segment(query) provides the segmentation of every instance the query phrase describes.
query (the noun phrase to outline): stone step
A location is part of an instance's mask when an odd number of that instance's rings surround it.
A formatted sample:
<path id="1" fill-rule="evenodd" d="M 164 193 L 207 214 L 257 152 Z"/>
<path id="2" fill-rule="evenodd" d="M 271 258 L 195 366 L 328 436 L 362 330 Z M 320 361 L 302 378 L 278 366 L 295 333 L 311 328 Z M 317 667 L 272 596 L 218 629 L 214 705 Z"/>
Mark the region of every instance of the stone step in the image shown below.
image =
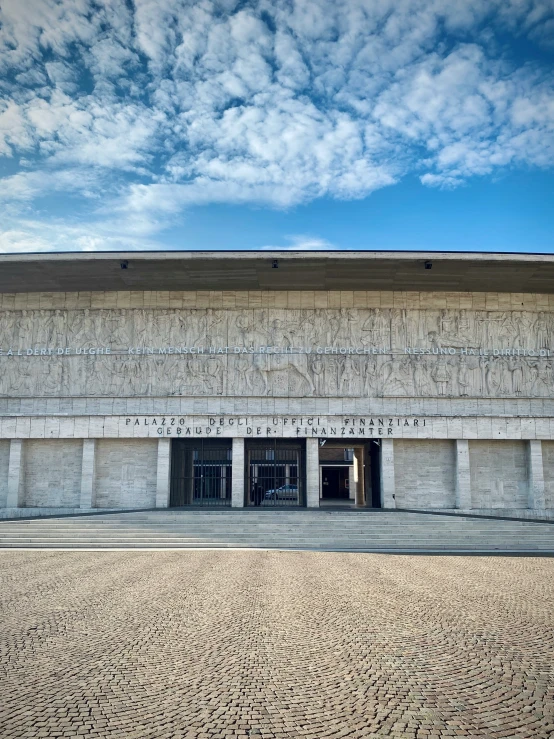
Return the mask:
<path id="1" fill-rule="evenodd" d="M 192 526 L 174 527 L 153 526 L 149 527 L 128 527 L 114 528 L 94 527 L 88 528 L 82 527 L 65 528 L 54 526 L 50 528 L 32 529 L 0 528 L 0 535 L 15 535 L 28 536 L 57 534 L 77 536 L 82 534 L 111 536 L 140 535 L 153 530 L 161 535 L 185 535 L 191 533 L 197 533 L 202 535 L 213 534 L 269 535 L 273 534 L 283 536 L 289 534 L 318 533 L 318 535 L 369 536 L 431 536 L 435 535 L 454 536 L 459 534 L 479 536 L 527 536 L 525 537 L 542 536 L 554 539 L 554 531 L 533 530 L 525 532 L 513 529 L 480 529 L 462 528 L 458 529 L 426 528 L 377 528 L 357 529 L 343 528 L 339 531 L 331 527 L 268 527 L 250 528 L 225 526 L 219 527 L 196 527 Z"/>
<path id="2" fill-rule="evenodd" d="M 52 535 L 67 536 L 93 535 L 114 537 L 155 533 L 159 535 L 180 536 L 195 533 L 199 535 L 209 535 L 213 534 L 254 536 L 265 535 L 274 535 L 278 536 L 312 534 L 335 536 L 400 536 L 404 537 L 419 536 L 454 536 L 462 534 L 466 536 L 503 536 L 516 537 L 521 536 L 554 538 L 554 531 L 544 531 L 538 530 L 525 532 L 509 529 L 489 529 L 485 530 L 466 528 L 456 529 L 404 529 L 400 528 L 348 529 L 337 530 L 332 528 L 308 527 L 288 527 L 284 528 L 268 527 L 256 529 L 247 529 L 240 527 L 196 527 L 191 526 L 178 528 L 148 527 L 132 527 L 116 529 L 98 527 L 92 528 L 83 527 L 67 529 L 56 527 L 40 529 L 0 529 L 0 537 L 5 535 L 22 536 L 48 536 Z"/>
<path id="3" fill-rule="evenodd" d="M 360 551 L 424 551 L 497 552 L 554 554 L 554 526 L 548 523 L 396 512 L 372 513 L 309 511 L 148 511 L 24 520 L 0 521 L 0 548 L 93 549 L 134 549 L 255 548 Z"/>
<path id="4" fill-rule="evenodd" d="M 82 549 L 101 550 L 162 549 L 196 550 L 201 549 L 259 549 L 336 551 L 353 552 L 371 552 L 415 554 L 420 553 L 445 553 L 454 554 L 459 553 L 500 554 L 525 554 L 541 556 L 554 554 L 553 547 L 520 546 L 516 548 L 503 546 L 493 547 L 474 544 L 466 546 L 455 544 L 437 546 L 426 544 L 417 545 L 411 544 L 389 546 L 377 546 L 370 543 L 358 545 L 335 543 L 329 544 L 320 542 L 314 543 L 307 542 L 271 544 L 264 542 L 248 542 L 238 543 L 226 542 L 178 543 L 152 542 L 110 543 L 103 544 L 79 541 L 71 544 L 64 542 L 46 544 L 39 542 L 23 543 L 19 542 L 2 544 L 0 548 L 9 549 L 28 549 L 77 550 Z"/>

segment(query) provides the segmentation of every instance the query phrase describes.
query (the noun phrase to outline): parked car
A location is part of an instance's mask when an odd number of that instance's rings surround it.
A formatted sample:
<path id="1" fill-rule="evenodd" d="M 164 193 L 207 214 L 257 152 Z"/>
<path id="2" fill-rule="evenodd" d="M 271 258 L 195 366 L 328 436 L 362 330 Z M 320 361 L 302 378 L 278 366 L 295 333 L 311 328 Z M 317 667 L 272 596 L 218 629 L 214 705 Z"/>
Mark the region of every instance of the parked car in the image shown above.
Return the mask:
<path id="1" fill-rule="evenodd" d="M 292 500 L 296 501 L 298 498 L 298 489 L 297 485 L 290 484 L 286 484 L 278 488 L 267 490 L 264 497 L 267 500 Z"/>

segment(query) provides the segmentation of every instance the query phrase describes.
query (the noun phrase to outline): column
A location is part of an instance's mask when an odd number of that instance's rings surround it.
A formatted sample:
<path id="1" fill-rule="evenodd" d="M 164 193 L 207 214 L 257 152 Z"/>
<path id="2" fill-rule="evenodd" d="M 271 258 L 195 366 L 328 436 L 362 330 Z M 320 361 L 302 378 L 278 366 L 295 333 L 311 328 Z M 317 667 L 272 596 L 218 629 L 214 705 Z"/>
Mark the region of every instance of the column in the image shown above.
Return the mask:
<path id="1" fill-rule="evenodd" d="M 354 450 L 354 454 L 357 470 L 356 480 L 355 501 L 357 507 L 363 507 L 365 503 L 365 498 L 364 489 L 365 485 L 364 472 L 364 448 L 357 448 Z"/>
<path id="2" fill-rule="evenodd" d="M 472 508 L 469 451 L 469 444 L 468 440 L 456 440 L 456 509 L 470 510 Z"/>
<path id="3" fill-rule="evenodd" d="M 80 508 L 88 509 L 93 508 L 94 504 L 95 486 L 95 461 L 96 439 L 83 439 L 82 458 L 81 484 L 80 497 Z"/>
<path id="4" fill-rule="evenodd" d="M 320 486 L 319 457 L 319 440 L 316 438 L 306 438 L 306 503 L 308 508 L 319 508 L 320 502 Z"/>
<path id="5" fill-rule="evenodd" d="M 391 439 L 381 439 L 381 454 L 380 458 L 381 470 L 381 507 L 390 509 L 396 507 L 395 498 L 395 482 L 394 459 L 394 441 Z"/>
<path id="6" fill-rule="evenodd" d="M 23 440 L 19 439 L 12 439 L 10 443 L 8 475 L 8 487 L 6 503 L 6 508 L 15 508 L 22 507 L 24 502 L 23 498 L 24 494 L 23 489 Z"/>
<path id="7" fill-rule="evenodd" d="M 171 440 L 166 438 L 160 438 L 158 441 L 157 466 L 156 497 L 156 508 L 168 508 L 170 500 L 170 474 L 171 452 Z"/>
<path id="8" fill-rule="evenodd" d="M 244 438 L 233 438 L 232 443 L 232 500 L 231 504 L 233 508 L 243 508 L 245 499 L 245 449 Z"/>
<path id="9" fill-rule="evenodd" d="M 348 490 L 349 494 L 349 499 L 355 502 L 356 498 L 356 487 L 357 479 L 355 467 L 355 460 L 354 458 L 352 465 L 349 465 L 348 470 L 348 474 L 349 486 Z"/>
<path id="10" fill-rule="evenodd" d="M 539 440 L 528 440 L 528 464 L 529 486 L 528 509 L 542 510 L 546 507 L 545 496 L 545 490 L 542 451 L 542 442 Z"/>

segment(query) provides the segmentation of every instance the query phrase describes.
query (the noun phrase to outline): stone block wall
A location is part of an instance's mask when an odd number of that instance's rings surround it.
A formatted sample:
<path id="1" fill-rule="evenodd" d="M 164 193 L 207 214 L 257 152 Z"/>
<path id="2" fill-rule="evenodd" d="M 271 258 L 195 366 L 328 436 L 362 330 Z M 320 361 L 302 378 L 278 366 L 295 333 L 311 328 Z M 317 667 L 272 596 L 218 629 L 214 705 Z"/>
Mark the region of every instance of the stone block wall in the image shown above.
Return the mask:
<path id="1" fill-rule="evenodd" d="M 30 439 L 25 442 L 23 454 L 24 507 L 66 507 L 71 508 L 79 506 L 81 478 L 82 446 L 82 440 L 70 440 Z"/>
<path id="2" fill-rule="evenodd" d="M 454 508 L 456 503 L 455 458 L 455 442 L 448 440 L 408 440 L 396 439 L 394 443 L 394 458 L 396 497 L 396 508 Z"/>
<path id="3" fill-rule="evenodd" d="M 8 486 L 8 476 L 9 460 L 10 440 L 0 440 L 0 508 L 5 507 L 6 503 Z"/>
<path id="4" fill-rule="evenodd" d="M 545 508 L 554 508 L 554 441 L 542 441 L 543 471 L 544 476 L 545 498 Z"/>
<path id="5" fill-rule="evenodd" d="M 470 440 L 469 445 L 471 490 L 472 509 L 528 508 L 529 478 L 527 447 L 526 441 L 512 440 L 499 441 L 493 440 Z"/>
<path id="6" fill-rule="evenodd" d="M 154 508 L 156 504 L 157 470 L 157 457 L 158 441 L 154 439 L 102 439 L 97 441 L 95 471 L 96 475 L 94 508 Z"/>

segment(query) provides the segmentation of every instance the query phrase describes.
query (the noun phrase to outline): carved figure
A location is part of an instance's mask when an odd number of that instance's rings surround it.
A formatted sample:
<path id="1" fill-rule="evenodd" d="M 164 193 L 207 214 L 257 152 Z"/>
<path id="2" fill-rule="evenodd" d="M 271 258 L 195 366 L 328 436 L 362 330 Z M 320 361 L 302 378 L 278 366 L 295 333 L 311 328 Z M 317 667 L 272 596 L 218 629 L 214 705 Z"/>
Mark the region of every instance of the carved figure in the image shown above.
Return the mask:
<path id="1" fill-rule="evenodd" d="M 535 380 L 533 386 L 533 394 L 539 396 L 549 395 L 551 391 L 552 379 L 552 365 L 550 362 L 542 361 L 538 361 L 531 365 L 535 371 Z"/>
<path id="2" fill-rule="evenodd" d="M 427 362 L 423 356 L 413 356 L 413 378 L 415 391 L 417 395 L 422 396 L 430 395 L 431 391 L 430 378 L 429 378 Z"/>
<path id="3" fill-rule="evenodd" d="M 303 354 L 293 355 L 280 355 L 252 354 L 253 363 L 250 371 L 256 373 L 262 379 L 262 390 L 263 394 L 267 394 L 270 388 L 270 381 L 274 376 L 285 372 L 295 374 L 299 376 L 307 383 L 307 387 L 310 393 L 314 394 L 315 388 L 307 366 L 307 355 Z"/>
<path id="4" fill-rule="evenodd" d="M 510 393 L 509 380 L 509 371 L 506 363 L 504 358 L 499 357 L 495 359 L 497 371 L 498 385 L 497 393 L 504 395 L 508 395 Z"/>
<path id="5" fill-rule="evenodd" d="M 312 375 L 314 388 L 314 394 L 321 397 L 324 393 L 325 385 L 324 381 L 325 373 L 325 366 L 322 357 L 315 353 L 311 358 L 310 367 Z"/>
<path id="6" fill-rule="evenodd" d="M 408 335 L 407 329 L 406 310 L 393 309 L 390 313 L 390 339 L 389 344 L 392 350 L 403 350 L 408 343 L 407 339 Z"/>
<path id="7" fill-rule="evenodd" d="M 542 310 L 538 315 L 534 328 L 536 339 L 536 349 L 546 349 L 549 345 L 549 335 L 548 324 L 544 313 Z"/>
<path id="8" fill-rule="evenodd" d="M 58 309 L 56 309 L 52 318 L 52 339 L 51 337 L 52 346 L 57 347 L 65 347 L 66 343 L 66 318 L 65 313 Z"/>
<path id="9" fill-rule="evenodd" d="M 428 334 L 428 340 L 431 346 L 431 348 L 439 350 L 443 347 L 441 339 L 436 331 L 430 331 Z"/>
<path id="10" fill-rule="evenodd" d="M 46 357 L 42 357 L 38 360 L 40 363 L 38 382 L 42 393 L 49 396 L 59 396 L 61 393 L 61 362 L 55 358 Z"/>
<path id="11" fill-rule="evenodd" d="M 516 340 L 517 348 L 522 348 L 524 349 L 529 348 L 529 341 L 531 334 L 531 330 L 532 322 L 529 316 L 523 312 L 514 312 L 512 315 L 513 324 L 516 331 Z"/>
<path id="12" fill-rule="evenodd" d="M 461 309 L 458 317 L 457 326 L 458 339 L 465 345 L 476 344 L 475 337 L 472 332 L 470 319 L 468 317 L 466 309 Z"/>
<path id="13" fill-rule="evenodd" d="M 204 366 L 204 384 L 209 393 L 222 394 L 223 390 L 222 373 L 222 361 L 218 358 L 210 355 L 205 359 Z"/>
<path id="14" fill-rule="evenodd" d="M 204 323 L 205 327 L 204 336 L 198 337 L 197 341 L 198 345 L 202 345 L 204 342 L 207 347 L 217 347 L 226 345 L 226 339 L 223 335 L 223 317 L 220 311 L 209 308 L 205 311 Z"/>
<path id="15" fill-rule="evenodd" d="M 508 363 L 508 369 L 511 374 L 511 390 L 514 395 L 521 396 L 523 391 L 523 368 L 520 360 L 510 356 Z"/>
<path id="16" fill-rule="evenodd" d="M 379 308 L 378 308 L 371 312 L 362 326 L 362 332 L 366 335 L 362 337 L 362 345 L 367 346 L 384 347 L 390 345 L 390 324 Z"/>
<path id="17" fill-rule="evenodd" d="M 438 395 L 443 396 L 447 395 L 448 391 L 448 386 L 451 378 L 451 374 L 449 368 L 447 360 L 444 356 L 439 356 L 431 373 L 431 377 L 435 382 L 437 389 Z"/>
<path id="18" fill-rule="evenodd" d="M 327 346 L 333 346 L 337 340 L 340 330 L 340 317 L 337 310 L 327 309 L 324 313 L 325 323 L 324 323 L 326 330 L 325 337 Z"/>
<path id="19" fill-rule="evenodd" d="M 384 374 L 383 389 L 383 393 L 389 395 L 410 395 L 411 378 L 409 360 L 400 361 L 394 360 L 389 360 L 385 365 L 383 369 Z"/>
<path id="20" fill-rule="evenodd" d="M 490 396 L 494 395 L 498 383 L 497 383 L 494 370 L 495 370 L 494 361 L 492 357 L 481 357 L 480 362 L 482 378 L 482 385 L 484 394 Z"/>
<path id="21" fill-rule="evenodd" d="M 366 359 L 362 366 L 363 386 L 363 395 L 369 397 L 370 397 L 378 393 L 378 386 L 377 365 L 375 360 Z"/>
<path id="22" fill-rule="evenodd" d="M 356 380 L 359 375 L 359 368 L 354 363 L 353 357 L 349 355 L 345 357 L 339 372 L 339 395 L 354 395 L 356 394 L 355 390 Z"/>
<path id="23" fill-rule="evenodd" d="M 448 310 L 444 309 L 440 311 L 439 326 L 439 331 L 442 338 L 446 341 L 450 341 L 453 335 L 454 318 Z"/>
<path id="24" fill-rule="evenodd" d="M 239 338 L 238 343 L 239 346 L 249 346 L 251 343 L 251 335 L 254 330 L 255 324 L 251 320 L 250 314 L 245 311 L 243 312 L 238 312 L 235 319 L 235 324 Z"/>
<path id="25" fill-rule="evenodd" d="M 512 313 L 506 311 L 503 315 L 498 327 L 498 337 L 495 341 L 496 347 L 501 348 L 509 348 L 513 342 L 516 334 L 516 330 L 514 325 Z"/>
<path id="26" fill-rule="evenodd" d="M 33 315 L 26 310 L 23 310 L 20 318 L 16 321 L 15 332 L 19 334 L 19 338 L 14 342 L 20 347 L 31 347 L 33 344 L 33 333 L 35 321 Z M 11 331 L 11 336 L 10 345 L 13 341 L 14 326 L 12 322 Z"/>

